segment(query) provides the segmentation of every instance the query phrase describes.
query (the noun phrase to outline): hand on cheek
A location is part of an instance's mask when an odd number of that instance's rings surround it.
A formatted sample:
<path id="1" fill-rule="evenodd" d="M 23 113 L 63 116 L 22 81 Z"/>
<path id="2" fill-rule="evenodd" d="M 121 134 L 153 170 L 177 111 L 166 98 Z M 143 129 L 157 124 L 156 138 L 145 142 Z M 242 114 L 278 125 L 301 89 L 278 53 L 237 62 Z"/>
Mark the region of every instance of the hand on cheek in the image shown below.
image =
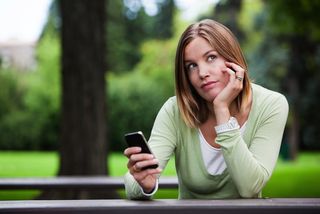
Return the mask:
<path id="1" fill-rule="evenodd" d="M 243 86 L 243 81 L 242 79 L 240 80 L 239 78 L 243 78 L 244 74 L 244 69 L 243 69 L 238 65 L 234 63 L 226 62 L 225 63 L 226 66 L 222 71 L 225 77 L 225 87 L 218 95 L 215 99 L 214 102 L 214 106 L 225 107 L 229 107 L 232 102 L 238 95 L 241 91 Z"/>

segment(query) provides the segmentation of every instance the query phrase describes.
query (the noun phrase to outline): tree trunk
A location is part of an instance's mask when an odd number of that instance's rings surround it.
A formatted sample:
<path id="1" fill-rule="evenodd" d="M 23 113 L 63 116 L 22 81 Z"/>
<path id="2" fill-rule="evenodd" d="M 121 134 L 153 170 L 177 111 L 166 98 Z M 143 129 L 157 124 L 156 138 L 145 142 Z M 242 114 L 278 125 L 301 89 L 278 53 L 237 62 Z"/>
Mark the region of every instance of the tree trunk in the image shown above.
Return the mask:
<path id="1" fill-rule="evenodd" d="M 108 175 L 107 164 L 106 122 L 105 67 L 105 21 L 106 0 L 96 0 L 92 1 L 84 0 L 59 0 L 62 23 L 61 39 L 62 49 L 62 114 L 60 138 L 60 167 L 58 175 Z M 115 192 L 71 191 L 55 191 L 42 195 L 42 198 L 59 199 L 109 198 L 113 198 L 117 197 Z"/>

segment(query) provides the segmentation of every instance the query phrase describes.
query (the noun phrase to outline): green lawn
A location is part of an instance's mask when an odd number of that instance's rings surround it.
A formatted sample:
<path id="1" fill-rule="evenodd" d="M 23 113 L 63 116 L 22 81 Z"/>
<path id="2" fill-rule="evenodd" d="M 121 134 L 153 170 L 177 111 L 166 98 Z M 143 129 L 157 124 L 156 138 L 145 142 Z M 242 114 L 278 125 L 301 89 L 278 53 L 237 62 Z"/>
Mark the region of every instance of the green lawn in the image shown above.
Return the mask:
<path id="1" fill-rule="evenodd" d="M 263 191 L 263 195 L 267 197 L 320 197 L 320 153 L 303 153 L 298 156 L 297 160 L 293 161 L 285 161 L 279 160 L 275 170 L 270 180 L 266 186 Z"/>
<path id="2" fill-rule="evenodd" d="M 274 172 L 272 177 L 263 191 L 263 197 L 320 197 L 320 153 L 301 153 L 296 161 L 292 162 L 287 162 L 280 159 Z M 56 174 L 58 167 L 58 155 L 54 152 L 0 152 L 0 177 L 30 177 L 39 176 L 43 177 L 48 176 L 53 176 Z M 113 153 L 109 158 L 109 163 L 110 174 L 113 176 L 123 176 L 126 171 L 126 159 L 121 153 Z M 39 191 L 18 191 L 0 191 L 0 200 L 25 199 L 30 199 L 39 194 Z M 177 198 L 177 190 L 162 190 L 157 193 L 157 198 Z M 163 176 L 175 176 L 174 161 L 170 161 L 167 168 L 165 170 Z"/>

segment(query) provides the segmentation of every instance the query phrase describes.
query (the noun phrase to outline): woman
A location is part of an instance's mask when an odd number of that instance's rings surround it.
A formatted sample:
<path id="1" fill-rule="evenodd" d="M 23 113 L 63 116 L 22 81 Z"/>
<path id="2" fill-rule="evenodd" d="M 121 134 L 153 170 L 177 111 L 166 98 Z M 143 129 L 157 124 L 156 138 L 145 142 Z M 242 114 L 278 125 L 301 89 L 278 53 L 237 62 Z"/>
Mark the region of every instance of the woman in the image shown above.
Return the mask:
<path id="1" fill-rule="evenodd" d="M 140 147 L 127 148 L 124 153 L 128 158 L 128 172 L 125 177 L 126 196 L 131 199 L 143 199 L 150 198 L 158 190 L 158 176 L 165 167 L 170 157 L 174 154 L 179 186 L 179 199 L 248 198 L 254 198 L 261 197 L 261 192 L 271 175 L 276 163 L 288 113 L 288 104 L 286 98 L 282 95 L 250 82 L 247 65 L 241 49 L 236 39 L 229 29 L 214 20 L 204 20 L 189 26 L 181 36 L 177 49 L 175 70 L 176 96 L 169 99 L 163 106 L 157 116 L 148 142 L 154 155 L 140 153 Z M 159 163 L 160 168 L 141 170 L 143 167 Z"/>

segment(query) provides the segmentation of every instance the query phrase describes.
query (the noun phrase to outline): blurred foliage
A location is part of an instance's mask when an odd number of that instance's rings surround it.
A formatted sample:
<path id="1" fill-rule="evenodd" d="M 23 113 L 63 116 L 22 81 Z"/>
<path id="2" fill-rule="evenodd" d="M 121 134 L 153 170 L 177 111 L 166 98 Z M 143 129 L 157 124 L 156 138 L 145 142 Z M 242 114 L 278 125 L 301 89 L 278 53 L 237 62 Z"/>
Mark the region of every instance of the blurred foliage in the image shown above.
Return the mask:
<path id="1" fill-rule="evenodd" d="M 291 110 L 288 124 L 289 128 L 296 127 L 302 127 L 292 130 L 297 133 L 296 137 L 302 149 L 320 149 L 319 138 L 320 140 L 320 126 L 318 122 L 320 117 L 316 110 L 320 107 L 318 99 L 320 91 L 320 73 L 318 72 L 320 68 L 320 30 L 319 25 L 320 17 L 319 13 L 320 5 L 320 1 L 306 0 L 296 0 L 292 1 L 286 0 L 281 1 L 273 0 L 266 2 L 265 9 L 257 22 L 257 26 L 263 33 L 263 39 L 259 48 L 261 49 L 260 54 L 267 49 L 266 57 L 274 56 L 268 60 L 269 69 L 268 76 L 271 84 L 277 84 L 279 88 L 288 98 Z M 299 125 L 293 125 L 294 123 Z"/>
<path id="2" fill-rule="evenodd" d="M 1 132 L 0 139 L 0 149 L 34 150 L 36 149 L 49 150 L 57 148 L 57 143 L 58 121 L 60 97 L 59 92 L 59 40 L 53 28 L 48 26 L 47 31 L 43 36 L 37 47 L 38 68 L 34 71 L 22 73 L 17 71 L 2 71 L 0 81 L 5 83 L 0 84 L 3 89 L 1 89 L 0 100 L 3 100 L 0 112 L 0 128 Z"/>
<path id="3" fill-rule="evenodd" d="M 173 78 L 175 50 L 180 34 L 187 24 L 179 20 L 172 1 L 166 0 L 158 1 L 159 14 L 151 17 L 146 14 L 140 0 L 129 0 L 125 1 L 108 1 L 107 34 L 107 88 L 108 114 L 106 119 L 109 133 L 109 142 L 113 150 L 121 150 L 125 147 L 123 136 L 126 132 L 142 130 L 148 138 L 154 120 L 158 111 L 167 98 L 174 94 L 174 83 Z M 267 87 L 284 93 L 289 100 L 290 108 L 294 106 L 298 109 L 301 128 L 300 148 L 305 149 L 319 149 L 320 130 L 318 109 L 320 104 L 318 100 L 320 89 L 320 48 L 319 44 L 320 36 L 319 17 L 320 1 L 306 0 L 287 0 L 279 1 L 275 0 L 263 1 L 242 0 L 241 8 L 237 5 L 237 27 L 242 36 L 241 43 L 248 61 L 250 76 L 256 82 Z M 1 69 L 0 74 L 0 149 L 56 149 L 58 145 L 59 118 L 60 112 L 60 48 L 59 33 L 60 21 L 55 1 L 50 10 L 50 16 L 37 47 L 38 66 L 36 70 L 24 73 Z M 287 90 L 288 80 L 293 77 L 298 81 L 298 94 L 292 94 Z M 132 1 L 140 3 L 140 8 L 135 9 L 129 5 Z M 225 9 L 226 1 L 222 1 L 219 10 Z M 290 115 L 289 124 L 294 119 Z M 222 18 L 226 14 L 220 11 Z"/>
<path id="4" fill-rule="evenodd" d="M 109 133 L 112 150 L 123 150 L 126 146 L 124 142 L 124 133 L 142 130 L 148 139 L 156 115 L 160 108 L 168 97 L 173 96 L 174 91 L 173 82 L 173 55 L 175 47 L 173 41 L 149 41 L 142 46 L 143 59 L 136 67 L 134 71 L 124 75 L 120 75 L 110 74 L 108 77 L 108 110 L 109 108 L 108 115 Z"/>
<path id="5" fill-rule="evenodd" d="M 165 33 L 158 35 L 154 28 L 162 15 L 151 17 L 147 16 L 142 9 L 136 19 L 128 19 L 124 13 L 118 13 L 120 8 L 124 8 L 121 1 L 109 1 L 109 15 L 118 16 L 108 20 L 114 25 L 107 26 L 109 34 L 106 42 L 110 52 L 108 61 L 119 67 L 114 70 L 107 78 L 108 85 L 107 96 L 109 100 L 109 117 L 108 121 L 109 126 L 111 147 L 116 149 L 123 148 L 123 134 L 127 131 L 140 128 L 148 136 L 155 116 L 160 107 L 167 97 L 173 95 L 172 76 L 172 55 L 175 43 L 166 42 L 165 38 L 170 36 L 171 31 L 170 16 L 166 17 L 168 20 Z M 38 68 L 34 71 L 30 71 L 23 74 L 14 71 L 1 72 L 0 79 L 1 87 L 0 100 L 4 100 L 0 113 L 0 148 L 6 150 L 50 150 L 58 148 L 60 105 L 60 44 L 59 37 L 60 19 L 56 0 L 50 8 L 48 20 L 37 46 Z M 171 1 L 159 1 L 159 8 L 163 10 L 167 7 L 173 7 Z M 127 53 L 143 55 L 141 59 L 130 62 L 134 57 Z M 153 36 L 164 41 L 159 43 L 156 40 L 142 43 Z M 153 71 L 156 62 L 159 66 Z M 139 66 L 135 64 L 140 60 Z M 144 116 L 140 117 L 142 111 Z M 139 27 L 144 30 L 139 31 Z M 121 75 L 116 75 L 120 71 Z"/>
<path id="6" fill-rule="evenodd" d="M 0 119 L 1 119 L 7 115 L 10 111 L 15 111 L 21 108 L 22 108 L 23 86 L 19 84 L 18 85 L 17 77 L 14 71 L 10 70 L 0 70 L 0 104 L 1 102 L 0 109 Z"/>
<path id="7" fill-rule="evenodd" d="M 291 36 L 292 35 L 302 35 L 308 37 L 312 40 L 319 41 L 320 37 L 320 30 L 319 26 L 320 20 L 319 10 L 320 6 L 320 1 L 316 0 L 284 0 L 280 1 L 276 0 L 269 0 L 268 4 L 270 13 L 269 20 L 271 24 L 270 26 L 272 31 L 278 34 Z"/>
<path id="8" fill-rule="evenodd" d="M 154 39 L 167 39 L 171 37 L 173 33 L 172 30 L 175 7 L 173 0 L 159 0 L 154 2 L 158 11 L 158 13 L 153 16 L 147 15 L 143 7 L 142 0 L 126 0 L 122 1 L 108 1 L 107 8 L 107 22 L 106 26 L 107 34 L 107 51 L 106 55 L 107 59 L 107 70 L 112 72 L 121 73 L 133 70 L 134 67 L 142 58 L 140 47 L 145 40 Z"/>

